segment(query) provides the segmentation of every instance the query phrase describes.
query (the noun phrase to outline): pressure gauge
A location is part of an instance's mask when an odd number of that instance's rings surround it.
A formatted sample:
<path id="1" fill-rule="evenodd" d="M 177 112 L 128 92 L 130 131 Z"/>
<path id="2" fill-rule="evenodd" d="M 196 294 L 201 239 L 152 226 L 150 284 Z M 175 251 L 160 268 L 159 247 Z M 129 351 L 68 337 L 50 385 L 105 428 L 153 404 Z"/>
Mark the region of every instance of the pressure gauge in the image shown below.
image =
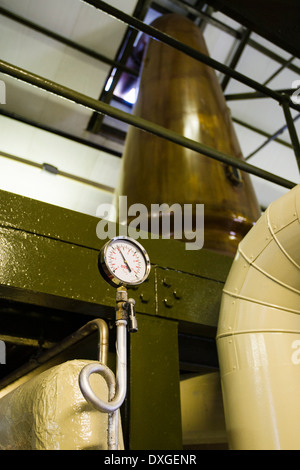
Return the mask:
<path id="1" fill-rule="evenodd" d="M 104 278 L 111 284 L 115 286 L 127 286 L 140 284 L 146 280 L 150 271 L 150 262 L 148 254 L 141 244 L 135 240 L 125 236 L 118 236 L 108 241 L 103 247 L 99 256 L 99 269 Z"/>

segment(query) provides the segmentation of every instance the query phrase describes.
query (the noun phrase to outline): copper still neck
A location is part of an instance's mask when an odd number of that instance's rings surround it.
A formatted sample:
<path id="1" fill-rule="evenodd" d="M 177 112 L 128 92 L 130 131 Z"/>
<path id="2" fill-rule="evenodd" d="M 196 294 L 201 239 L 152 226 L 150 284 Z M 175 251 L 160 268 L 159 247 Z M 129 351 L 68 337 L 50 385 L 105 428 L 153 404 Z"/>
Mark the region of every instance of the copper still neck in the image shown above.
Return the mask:
<path id="1" fill-rule="evenodd" d="M 126 195 L 128 206 L 138 202 L 150 209 L 152 204 L 204 204 L 204 248 L 227 254 L 231 256 L 235 254 L 239 242 L 260 216 L 260 211 L 249 175 L 203 155 L 131 126 L 127 135 L 123 157 L 121 173 L 116 195 Z M 138 97 L 134 110 L 134 114 L 173 130 L 180 134 L 240 159 L 243 158 L 232 123 L 230 113 L 214 70 L 179 51 L 158 41 L 150 39 L 145 53 Z M 208 55 L 208 51 L 202 34 L 199 28 L 187 18 L 174 14 L 159 17 L 152 25 L 169 35 Z"/>

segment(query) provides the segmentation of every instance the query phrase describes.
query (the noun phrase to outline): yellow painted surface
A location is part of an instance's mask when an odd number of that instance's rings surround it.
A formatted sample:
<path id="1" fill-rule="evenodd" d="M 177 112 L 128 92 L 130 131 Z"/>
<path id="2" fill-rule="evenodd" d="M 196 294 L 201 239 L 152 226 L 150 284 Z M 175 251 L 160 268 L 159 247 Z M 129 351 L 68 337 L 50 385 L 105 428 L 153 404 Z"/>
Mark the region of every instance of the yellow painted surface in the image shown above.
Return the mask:
<path id="1" fill-rule="evenodd" d="M 219 372 L 214 372 L 182 380 L 180 384 L 181 400 L 182 429 L 183 437 L 183 446 L 196 446 L 206 444 L 214 444 L 225 443 L 227 442 L 220 380 Z"/>
<path id="2" fill-rule="evenodd" d="M 108 415 L 100 412 L 87 403 L 80 390 L 78 383 L 79 372 L 89 361 L 73 360 L 54 367 L 40 374 L 14 390 L 0 400 L 0 450 L 98 450 L 107 449 L 107 433 Z M 101 376 L 93 374 L 90 381 L 93 389 L 97 395 L 107 402 L 108 392 L 106 382 Z M 124 447 L 120 428 L 119 434 L 120 448 Z"/>

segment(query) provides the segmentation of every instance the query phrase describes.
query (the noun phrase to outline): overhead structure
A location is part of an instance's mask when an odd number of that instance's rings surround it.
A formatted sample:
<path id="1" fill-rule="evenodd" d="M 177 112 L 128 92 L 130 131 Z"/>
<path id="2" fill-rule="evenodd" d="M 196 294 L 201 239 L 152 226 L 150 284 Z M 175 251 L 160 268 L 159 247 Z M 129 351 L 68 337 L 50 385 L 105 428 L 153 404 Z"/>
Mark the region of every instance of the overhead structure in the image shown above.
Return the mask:
<path id="1" fill-rule="evenodd" d="M 271 206 L 261 218 L 250 180 L 252 174 L 262 208 L 277 198 L 277 190 L 265 196 L 265 189 L 272 182 L 282 191 L 296 186 L 300 164 L 300 146 L 296 127 L 300 122 L 298 91 L 293 84 L 300 75 L 298 45 L 291 26 L 296 23 L 292 7 L 286 16 L 282 0 L 277 1 L 276 13 L 263 23 L 263 38 L 257 38 L 259 24 L 248 15 L 255 10 L 256 18 L 271 0 L 256 8 L 246 0 L 227 2 L 211 0 L 205 5 L 197 0 L 113 0 L 72 0 L 72 10 L 67 2 L 9 1 L 9 11 L 1 7 L 0 116 L 2 135 L 1 145 L 0 238 L 0 405 L 4 419 L 0 427 L 0 448 L 35 446 L 53 448 L 60 439 L 61 448 L 116 448 L 118 444 L 128 450 L 227 448 L 227 436 L 231 449 L 299 448 L 299 373 L 300 356 L 299 319 L 299 186 Z M 129 257 L 115 251 L 106 264 L 95 206 L 112 200 L 125 138 L 130 125 L 118 194 L 128 195 L 128 203 L 156 204 L 205 205 L 205 248 L 191 253 L 180 241 L 148 239 L 143 241 L 151 258 L 151 275 L 147 258 L 139 257 L 137 277 L 128 289 L 134 297 L 125 302 L 125 290 L 119 285 L 118 299 L 111 287 L 121 281 L 115 272 L 115 260 L 128 276 Z M 118 400 L 106 402 L 108 387 L 96 388 L 97 401 L 86 386 L 90 375 L 105 369 L 94 365 L 100 351 L 91 324 L 100 319 L 110 326 L 117 315 L 118 329 L 110 328 L 110 337 L 105 354 L 108 366 L 116 369 Z M 148 46 L 135 115 L 122 87 L 125 75 L 130 85 L 137 80 L 141 48 L 145 40 Z M 275 15 L 286 20 L 284 51 L 276 50 Z M 124 314 L 128 319 L 128 330 L 134 333 L 126 347 Z M 72 183 L 75 200 L 63 210 Z M 118 411 L 111 408 L 121 404 L 122 428 L 118 433 Z M 220 386 L 219 364 L 222 377 L 226 430 Z M 244 159 L 232 125 L 234 121 L 244 153 Z M 152 23 L 153 18 L 168 12 L 181 14 L 166 16 Z M 76 366 L 73 376 L 66 375 L 66 366 Z M 60 391 L 52 400 L 55 377 Z M 203 31 L 212 57 L 208 56 L 202 36 Z M 222 305 L 217 338 L 218 354 L 215 341 L 222 297 Z M 35 428 L 43 414 L 45 427 Z M 44 187 L 50 189 L 51 199 L 42 194 Z M 235 5 L 247 15 L 234 15 Z M 37 186 L 26 176 L 36 174 Z M 278 138 L 286 128 L 290 137 Z M 111 398 L 115 380 L 109 379 Z M 97 414 L 105 405 L 105 419 Z M 33 393 L 44 383 L 43 394 Z M 137 261 L 127 245 L 130 260 Z M 65 409 L 72 423 L 62 417 Z M 123 371 L 128 360 L 127 381 Z M 15 187 L 5 185 L 11 177 Z M 20 401 L 19 384 L 25 395 Z M 221 6 L 219 12 L 207 5 Z M 232 261 L 233 267 L 223 291 Z M 233 109 L 231 119 L 226 103 Z M 264 45 L 268 37 L 274 44 Z"/>

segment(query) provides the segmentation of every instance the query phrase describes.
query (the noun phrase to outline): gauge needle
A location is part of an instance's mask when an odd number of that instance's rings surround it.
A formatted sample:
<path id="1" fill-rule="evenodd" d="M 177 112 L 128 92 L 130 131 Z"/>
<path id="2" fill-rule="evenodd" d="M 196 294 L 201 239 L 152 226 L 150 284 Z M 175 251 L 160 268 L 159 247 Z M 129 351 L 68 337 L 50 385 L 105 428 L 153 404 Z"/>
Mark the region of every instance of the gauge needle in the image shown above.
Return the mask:
<path id="1" fill-rule="evenodd" d="M 130 272 L 131 272 L 131 268 L 130 268 L 128 263 L 119 247 L 117 247 L 123 259 L 123 260 L 129 271 Z"/>

